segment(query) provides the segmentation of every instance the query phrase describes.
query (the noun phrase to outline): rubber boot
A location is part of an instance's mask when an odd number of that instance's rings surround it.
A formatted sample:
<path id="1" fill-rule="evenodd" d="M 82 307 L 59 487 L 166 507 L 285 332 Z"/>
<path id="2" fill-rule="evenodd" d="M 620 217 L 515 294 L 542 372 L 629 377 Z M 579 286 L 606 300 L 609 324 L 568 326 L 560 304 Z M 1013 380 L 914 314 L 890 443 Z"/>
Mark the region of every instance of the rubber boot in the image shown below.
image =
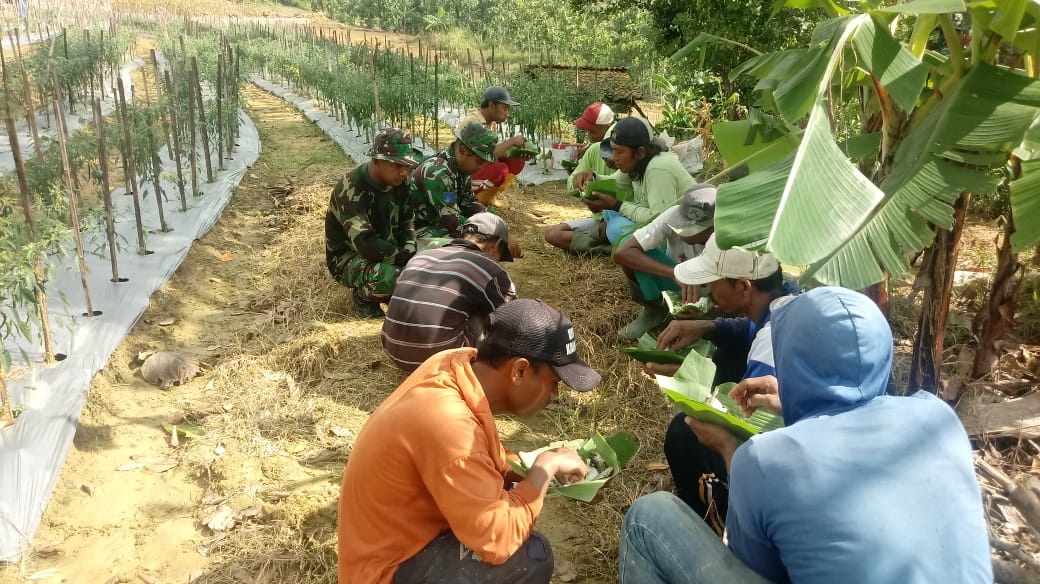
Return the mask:
<path id="1" fill-rule="evenodd" d="M 628 340 L 636 340 L 651 330 L 665 320 L 669 313 L 667 308 L 661 300 L 649 301 L 645 299 L 637 282 L 629 281 L 630 292 L 634 301 L 644 306 L 635 319 L 619 331 L 619 336 Z"/>
<path id="2" fill-rule="evenodd" d="M 376 319 L 385 317 L 385 313 L 381 307 L 379 302 L 364 300 L 355 288 L 352 295 L 353 306 L 357 317 L 361 319 Z"/>
<path id="3" fill-rule="evenodd" d="M 511 207 L 508 202 L 501 194 L 514 182 L 516 175 L 508 174 L 501 185 L 491 187 L 478 192 L 477 197 L 479 202 L 487 206 L 491 206 L 502 209 L 507 209 Z"/>
<path id="4" fill-rule="evenodd" d="M 582 256 L 610 256 L 612 252 L 612 246 L 606 239 L 598 237 L 594 232 L 583 230 L 575 230 L 570 246 L 568 250 L 571 254 Z"/>

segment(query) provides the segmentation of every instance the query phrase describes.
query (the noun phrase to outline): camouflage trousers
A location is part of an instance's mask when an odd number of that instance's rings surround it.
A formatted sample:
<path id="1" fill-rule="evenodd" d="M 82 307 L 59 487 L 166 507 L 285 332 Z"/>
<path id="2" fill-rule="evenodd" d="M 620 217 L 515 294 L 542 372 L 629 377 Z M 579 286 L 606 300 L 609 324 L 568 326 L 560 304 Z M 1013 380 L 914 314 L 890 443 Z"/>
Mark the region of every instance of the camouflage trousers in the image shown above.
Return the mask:
<path id="1" fill-rule="evenodd" d="M 342 285 L 357 290 L 359 296 L 365 301 L 378 302 L 386 302 L 391 297 L 400 269 L 389 260 L 378 262 L 371 262 L 359 255 L 354 256 L 336 258 L 328 257 L 327 262 L 331 274 Z"/>

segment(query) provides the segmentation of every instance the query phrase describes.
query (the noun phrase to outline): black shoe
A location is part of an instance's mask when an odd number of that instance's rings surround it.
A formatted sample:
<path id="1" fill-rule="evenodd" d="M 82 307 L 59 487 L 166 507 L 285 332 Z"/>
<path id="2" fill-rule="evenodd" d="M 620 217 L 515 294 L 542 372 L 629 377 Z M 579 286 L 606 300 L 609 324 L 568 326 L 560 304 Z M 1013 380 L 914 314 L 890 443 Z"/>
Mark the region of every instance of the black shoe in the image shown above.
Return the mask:
<path id="1" fill-rule="evenodd" d="M 376 319 L 385 317 L 385 313 L 378 302 L 369 301 L 363 300 L 355 289 L 352 297 L 354 309 L 357 317 L 363 319 Z"/>

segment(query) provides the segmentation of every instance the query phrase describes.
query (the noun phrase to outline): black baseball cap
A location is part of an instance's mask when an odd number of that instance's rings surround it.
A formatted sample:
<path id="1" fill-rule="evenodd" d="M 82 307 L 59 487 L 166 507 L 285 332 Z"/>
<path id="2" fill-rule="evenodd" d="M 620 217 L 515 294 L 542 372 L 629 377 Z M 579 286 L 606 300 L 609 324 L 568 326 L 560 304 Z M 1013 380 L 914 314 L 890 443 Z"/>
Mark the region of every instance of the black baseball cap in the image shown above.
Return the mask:
<path id="1" fill-rule="evenodd" d="M 575 390 L 585 392 L 592 390 L 600 383 L 602 377 L 577 355 L 574 327 L 569 319 L 539 300 L 519 299 L 504 303 L 490 314 L 487 335 L 484 342 L 512 355 L 550 364 L 562 381 Z"/>
<path id="2" fill-rule="evenodd" d="M 483 95 L 483 100 L 486 102 L 492 102 L 503 103 L 512 106 L 520 105 L 519 103 L 512 100 L 509 92 L 505 87 L 499 86 L 488 86 Z"/>
<path id="3" fill-rule="evenodd" d="M 635 148 L 641 146 L 646 146 L 650 145 L 654 137 L 654 131 L 650 123 L 646 119 L 635 116 L 629 116 L 617 122 L 610 137 L 613 143 Z"/>

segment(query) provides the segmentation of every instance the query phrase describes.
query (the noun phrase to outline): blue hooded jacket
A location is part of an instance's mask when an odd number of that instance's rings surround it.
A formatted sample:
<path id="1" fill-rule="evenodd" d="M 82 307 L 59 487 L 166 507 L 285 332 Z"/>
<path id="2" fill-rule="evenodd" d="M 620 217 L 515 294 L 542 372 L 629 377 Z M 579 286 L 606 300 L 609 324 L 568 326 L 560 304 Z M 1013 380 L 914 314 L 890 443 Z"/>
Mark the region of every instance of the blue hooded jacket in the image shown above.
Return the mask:
<path id="1" fill-rule="evenodd" d="M 772 340 L 783 415 L 787 427 L 755 436 L 737 450 L 731 462 L 727 528 L 731 550 L 746 564 L 775 583 L 993 583 L 987 530 L 969 442 L 958 418 L 948 406 L 924 391 L 908 397 L 884 396 L 892 363 L 892 336 L 887 322 L 872 301 L 860 294 L 840 288 L 817 288 L 772 310 Z"/>

